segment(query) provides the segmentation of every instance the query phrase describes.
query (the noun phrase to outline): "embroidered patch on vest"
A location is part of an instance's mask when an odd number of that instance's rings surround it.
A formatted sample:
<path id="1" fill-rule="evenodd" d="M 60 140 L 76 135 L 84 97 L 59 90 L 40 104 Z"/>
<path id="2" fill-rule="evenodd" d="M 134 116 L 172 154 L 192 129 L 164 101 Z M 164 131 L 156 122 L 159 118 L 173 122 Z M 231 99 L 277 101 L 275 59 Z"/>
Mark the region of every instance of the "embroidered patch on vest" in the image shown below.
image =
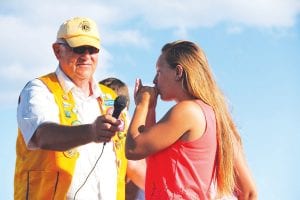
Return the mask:
<path id="1" fill-rule="evenodd" d="M 77 156 L 78 153 L 77 149 L 72 149 L 68 150 L 63 152 L 63 153 L 66 157 L 71 158 Z"/>

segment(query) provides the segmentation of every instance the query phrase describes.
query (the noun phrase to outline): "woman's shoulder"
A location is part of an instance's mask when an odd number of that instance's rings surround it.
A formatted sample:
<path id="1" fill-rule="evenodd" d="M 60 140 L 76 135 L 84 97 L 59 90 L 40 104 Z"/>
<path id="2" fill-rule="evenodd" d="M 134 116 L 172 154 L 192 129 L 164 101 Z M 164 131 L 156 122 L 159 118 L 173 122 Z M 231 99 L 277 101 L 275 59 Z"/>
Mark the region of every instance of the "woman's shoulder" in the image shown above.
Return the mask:
<path id="1" fill-rule="evenodd" d="M 173 107 L 174 110 L 177 111 L 189 111 L 187 112 L 198 110 L 202 110 L 200 105 L 199 107 L 199 104 L 196 100 L 186 100 L 179 102 L 175 105 Z"/>
<path id="2" fill-rule="evenodd" d="M 187 131 L 185 133 L 181 138 L 181 140 L 186 141 L 193 141 L 198 138 L 201 137 L 205 129 L 206 124 L 205 115 L 201 107 L 197 102 L 196 100 L 187 100 L 177 103 L 173 108 L 173 112 L 171 115 L 177 116 L 180 120 L 180 124 L 185 127 Z"/>
<path id="3" fill-rule="evenodd" d="M 179 115 L 181 118 L 185 118 L 190 120 L 197 119 L 201 119 L 204 115 L 203 111 L 200 105 L 194 100 L 185 100 L 183 101 L 182 101 L 173 106 L 172 110 L 171 108 L 171 113 L 175 115 Z"/>

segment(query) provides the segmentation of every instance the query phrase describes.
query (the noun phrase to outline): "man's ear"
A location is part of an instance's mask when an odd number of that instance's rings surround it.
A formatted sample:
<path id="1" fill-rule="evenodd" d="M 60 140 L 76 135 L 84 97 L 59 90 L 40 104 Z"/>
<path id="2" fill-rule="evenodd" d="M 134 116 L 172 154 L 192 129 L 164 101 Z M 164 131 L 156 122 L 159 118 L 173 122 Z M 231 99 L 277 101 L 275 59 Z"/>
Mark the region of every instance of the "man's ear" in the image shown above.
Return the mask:
<path id="1" fill-rule="evenodd" d="M 182 79 L 184 70 L 182 66 L 181 65 L 177 65 L 175 69 L 176 71 L 176 80 L 178 81 Z"/>
<path id="2" fill-rule="evenodd" d="M 60 46 L 60 44 L 56 43 L 55 42 L 52 46 L 53 51 L 57 59 L 60 59 L 61 56 L 60 55 L 61 51 Z"/>

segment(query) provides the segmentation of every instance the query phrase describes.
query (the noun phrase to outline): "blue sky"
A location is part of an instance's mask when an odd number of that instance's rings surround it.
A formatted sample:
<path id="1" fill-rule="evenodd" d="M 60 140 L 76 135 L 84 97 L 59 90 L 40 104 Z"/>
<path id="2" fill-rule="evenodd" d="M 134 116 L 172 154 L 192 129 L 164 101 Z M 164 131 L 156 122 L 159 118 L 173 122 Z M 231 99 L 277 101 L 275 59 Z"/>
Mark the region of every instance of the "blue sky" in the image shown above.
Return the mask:
<path id="1" fill-rule="evenodd" d="M 55 39 L 57 29 L 64 20 L 74 16 L 87 16 L 93 18 L 99 26 L 102 44 L 98 68 L 95 78 L 99 80 L 108 76 L 115 76 L 125 81 L 132 91 L 136 77 L 140 77 L 147 84 L 151 84 L 155 71 L 155 64 L 161 48 L 165 43 L 180 39 L 186 39 L 198 43 L 205 51 L 217 81 L 228 99 L 231 111 L 243 139 L 246 156 L 258 188 L 260 199 L 280 200 L 285 199 L 299 199 L 300 157 L 297 150 L 300 139 L 300 77 L 300 0 L 262 0 L 258 1 L 234 0 L 220 0 L 216 1 L 202 0 L 154 0 L 150 1 L 140 0 L 118 0 L 102 1 L 96 0 L 74 1 L 47 0 L 43 1 L 25 0 L 0 1 L 0 42 L 1 46 L 0 79 L 0 118 L 2 130 L 0 144 L 0 195 L 1 199 L 13 199 L 13 181 L 15 158 L 15 142 L 17 133 L 16 112 L 18 94 L 28 80 L 55 70 L 57 62 L 52 51 L 51 46 Z M 158 115 L 160 116 L 173 104 L 159 102 Z"/>

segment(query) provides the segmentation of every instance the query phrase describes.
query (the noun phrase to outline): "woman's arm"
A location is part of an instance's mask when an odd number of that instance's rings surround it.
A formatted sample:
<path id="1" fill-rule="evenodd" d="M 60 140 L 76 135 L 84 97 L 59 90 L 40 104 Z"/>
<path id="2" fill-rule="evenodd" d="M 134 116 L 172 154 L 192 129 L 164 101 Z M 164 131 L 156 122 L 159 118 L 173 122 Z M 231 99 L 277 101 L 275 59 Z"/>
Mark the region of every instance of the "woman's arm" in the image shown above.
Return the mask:
<path id="1" fill-rule="evenodd" d="M 254 200 L 258 199 L 257 196 L 257 190 L 249 168 L 247 165 L 246 159 L 241 146 L 239 145 L 238 144 L 239 148 L 235 155 L 235 164 L 234 162 L 235 168 L 235 172 L 237 184 L 236 189 L 236 194 L 238 199 L 241 200 Z"/>
<path id="2" fill-rule="evenodd" d="M 135 183 L 140 189 L 144 190 L 145 188 L 145 184 L 146 166 L 146 160 L 144 159 L 140 160 L 136 160 L 134 161 L 132 160 L 128 160 L 127 170 L 127 174 L 126 174 L 129 179 Z"/>
<path id="3" fill-rule="evenodd" d="M 185 101 L 177 104 L 169 110 L 159 122 L 155 124 L 150 127 L 145 126 L 147 120 L 146 119 L 148 111 L 148 103 L 142 103 L 137 105 L 131 121 L 130 125 L 128 129 L 126 143 L 126 158 L 134 160 L 141 159 L 168 147 L 180 139 L 182 140 L 189 141 L 201 137 L 205 129 L 205 118 L 199 105 L 192 101 Z"/>

